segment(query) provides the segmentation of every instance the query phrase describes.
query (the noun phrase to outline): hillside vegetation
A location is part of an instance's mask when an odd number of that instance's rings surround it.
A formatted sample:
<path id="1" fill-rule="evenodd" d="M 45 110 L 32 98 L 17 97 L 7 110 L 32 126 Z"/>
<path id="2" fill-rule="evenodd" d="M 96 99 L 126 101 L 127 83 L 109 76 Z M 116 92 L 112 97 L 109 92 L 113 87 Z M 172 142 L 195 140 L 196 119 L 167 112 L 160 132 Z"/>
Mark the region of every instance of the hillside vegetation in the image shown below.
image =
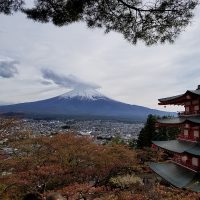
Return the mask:
<path id="1" fill-rule="evenodd" d="M 52 136 L 36 136 L 29 133 L 19 133 L 15 135 L 9 135 L 9 128 L 16 125 L 13 121 L 5 121 L 0 123 L 1 137 L 1 150 L 5 147 L 10 148 L 10 152 L 6 154 L 1 151 L 0 170 L 0 199 L 7 200 L 18 200 L 23 199 L 28 194 L 33 193 L 38 195 L 41 199 L 45 199 L 47 195 L 53 192 L 60 192 L 67 200 L 144 200 L 155 200 L 160 199 L 173 200 L 195 200 L 199 198 L 199 194 L 172 188 L 171 186 L 166 186 L 161 184 L 155 179 L 155 175 L 150 172 L 148 166 L 148 161 L 162 160 L 165 155 L 163 152 L 157 152 L 151 149 L 132 149 L 125 144 L 117 144 L 113 143 L 102 145 L 94 143 L 93 139 L 79 136 L 74 133 L 67 134 L 65 133 Z M 148 181 L 144 181 L 144 177 L 148 177 Z"/>

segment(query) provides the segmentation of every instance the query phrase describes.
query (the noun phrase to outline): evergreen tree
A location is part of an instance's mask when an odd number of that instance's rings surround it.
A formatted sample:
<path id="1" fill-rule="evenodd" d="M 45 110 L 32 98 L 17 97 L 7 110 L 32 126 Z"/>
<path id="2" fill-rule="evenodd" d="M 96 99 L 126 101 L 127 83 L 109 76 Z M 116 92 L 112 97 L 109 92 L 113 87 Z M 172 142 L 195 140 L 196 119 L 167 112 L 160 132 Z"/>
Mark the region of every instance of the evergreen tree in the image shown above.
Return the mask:
<path id="1" fill-rule="evenodd" d="M 158 128 L 153 138 L 153 140 L 157 141 L 162 140 L 174 140 L 178 137 L 177 136 L 180 132 L 180 128 L 174 127 L 162 127 Z"/>
<path id="2" fill-rule="evenodd" d="M 156 130 L 156 132 L 153 138 L 153 140 L 157 141 L 162 140 L 173 140 L 177 138 L 177 136 L 180 132 L 180 128 L 176 127 L 169 127 L 165 126 L 163 127 L 158 127 Z M 163 116 L 162 118 L 158 117 L 157 119 L 162 119 L 171 118 L 171 116 Z"/>
<path id="3" fill-rule="evenodd" d="M 129 139 L 128 144 L 129 148 L 134 149 L 137 147 L 137 139 L 134 138 L 130 140 Z"/>
<path id="4" fill-rule="evenodd" d="M 149 115 L 146 122 L 144 127 L 140 132 L 137 142 L 137 148 L 150 147 L 152 143 L 153 139 L 154 141 L 165 140 L 172 140 L 176 139 L 177 135 L 180 133 L 180 129 L 176 127 L 161 127 L 157 128 L 155 127 L 157 118 L 158 119 L 160 119 L 160 117 L 152 116 L 154 115 Z M 166 118 L 170 118 L 166 116 L 165 116 L 161 118 L 163 119 Z"/>
<path id="5" fill-rule="evenodd" d="M 155 133 L 156 128 L 155 130 L 156 117 L 152 115 L 149 115 L 146 122 L 144 127 L 140 132 L 137 143 L 137 147 L 140 148 L 146 147 L 150 147 L 152 142 L 151 142 L 153 137 Z"/>
<path id="6" fill-rule="evenodd" d="M 100 28 L 104 28 L 105 32 L 115 31 L 123 34 L 123 37 L 135 45 L 139 40 L 144 41 L 148 46 L 159 42 L 161 43 L 168 42 L 172 43 L 191 21 L 195 7 L 198 5 L 198 0 L 153 0 L 149 1 L 143 0 L 35 0 L 32 7 L 27 8 L 28 0 L 0 0 L 0 13 L 11 14 L 16 11 L 20 11 L 26 14 L 31 19 L 44 23 L 51 22 L 57 26 L 69 25 L 69 24 L 81 21 L 86 23 L 88 27 L 93 28 L 97 27 Z"/>

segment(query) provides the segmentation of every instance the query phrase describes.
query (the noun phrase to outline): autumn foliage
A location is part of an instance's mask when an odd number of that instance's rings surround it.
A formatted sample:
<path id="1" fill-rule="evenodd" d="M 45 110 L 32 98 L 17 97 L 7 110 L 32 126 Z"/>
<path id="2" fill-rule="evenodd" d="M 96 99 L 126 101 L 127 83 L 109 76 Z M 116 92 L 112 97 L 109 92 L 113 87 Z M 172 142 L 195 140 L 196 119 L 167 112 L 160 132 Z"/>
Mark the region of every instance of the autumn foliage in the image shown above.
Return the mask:
<path id="1" fill-rule="evenodd" d="M 125 144 L 118 144 L 112 143 L 104 145 L 97 144 L 93 139 L 80 136 L 75 133 L 66 133 L 49 136 L 33 135 L 29 133 L 20 133 L 12 134 L 11 128 L 19 123 L 15 120 L 7 121 L 5 120 L 0 123 L 0 141 L 4 141 L 0 145 L 2 150 L 6 148 L 10 150 L 5 155 L 0 150 L 0 199 L 7 200 L 22 200 L 26 194 L 35 194 L 39 196 L 43 199 L 52 193 L 57 192 L 61 194 L 68 200 L 162 200 L 188 200 L 196 200 L 200 198 L 200 194 L 182 190 L 160 184 L 158 181 L 150 182 L 147 184 L 143 182 L 143 177 L 147 175 L 152 177 L 156 177 L 151 172 L 148 166 L 148 161 L 159 161 L 163 160 L 164 153 L 149 148 L 137 150 L 131 149 Z"/>
<path id="2" fill-rule="evenodd" d="M 71 134 L 60 134 L 50 137 L 42 136 L 44 137 L 27 138 L 13 141 L 8 144 L 13 150 L 13 154 L 9 158 L 1 160 L 0 165 L 0 173 L 4 175 L 0 177 L 1 190 L 2 194 L 11 194 L 10 191 L 15 190 L 15 196 L 20 196 L 18 197 L 10 197 L 13 198 L 20 198 L 21 194 L 32 192 L 40 193 L 42 194 L 48 191 L 54 190 L 58 190 L 71 185 L 90 183 L 97 188 L 108 184 L 110 177 L 111 177 L 117 174 L 121 171 L 125 171 L 130 169 L 135 161 L 135 153 L 124 146 L 116 145 L 99 145 L 94 143 L 91 139 Z"/>

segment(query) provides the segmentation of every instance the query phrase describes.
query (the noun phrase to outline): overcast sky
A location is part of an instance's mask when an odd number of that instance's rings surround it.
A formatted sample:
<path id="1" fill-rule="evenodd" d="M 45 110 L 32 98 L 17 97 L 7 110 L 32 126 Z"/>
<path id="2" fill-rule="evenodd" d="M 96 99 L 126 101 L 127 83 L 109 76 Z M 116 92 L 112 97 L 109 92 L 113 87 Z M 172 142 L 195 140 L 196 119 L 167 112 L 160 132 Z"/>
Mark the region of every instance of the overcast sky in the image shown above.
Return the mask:
<path id="1" fill-rule="evenodd" d="M 74 88 L 74 80 L 76 85 L 82 83 L 98 90 L 109 97 L 126 103 L 146 106 L 152 108 L 156 108 L 164 110 L 174 110 L 173 106 L 165 108 L 157 105 L 159 98 L 180 94 L 189 89 L 195 89 L 200 82 L 200 39 L 199 35 L 200 31 L 200 16 L 196 15 L 191 25 L 181 35 L 173 45 L 168 44 L 148 47 L 141 43 L 134 46 L 124 40 L 122 35 L 113 32 L 106 35 L 102 29 L 88 29 L 84 23 L 79 23 L 59 28 L 51 24 L 40 24 L 27 19 L 23 14 L 15 14 L 11 16 L 0 15 L 0 104 L 5 103 L 14 103 L 32 101 L 49 98 L 66 92 Z M 61 81 L 56 80 L 61 76 Z"/>

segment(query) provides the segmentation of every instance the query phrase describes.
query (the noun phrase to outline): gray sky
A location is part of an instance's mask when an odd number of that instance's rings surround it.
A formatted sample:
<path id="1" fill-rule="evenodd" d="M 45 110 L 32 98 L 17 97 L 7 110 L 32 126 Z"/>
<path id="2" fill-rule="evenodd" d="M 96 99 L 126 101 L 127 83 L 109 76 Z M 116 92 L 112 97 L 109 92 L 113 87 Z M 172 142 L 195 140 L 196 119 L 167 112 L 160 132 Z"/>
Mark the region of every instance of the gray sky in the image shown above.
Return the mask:
<path id="1" fill-rule="evenodd" d="M 84 23 L 79 23 L 59 28 L 51 24 L 40 24 L 27 19 L 21 14 L 15 14 L 11 16 L 0 15 L 0 103 L 14 103 L 32 101 L 48 98 L 64 93 L 73 88 L 74 80 L 76 84 L 83 83 L 99 89 L 98 90 L 109 97 L 123 102 L 166 110 L 175 110 L 178 108 L 170 107 L 164 108 L 157 105 L 157 99 L 182 93 L 188 89 L 195 89 L 200 82 L 200 23 L 198 22 L 200 18 L 200 14 L 196 15 L 191 25 L 181 35 L 177 40 L 175 44 L 159 45 L 151 47 L 146 47 L 142 42 L 134 46 L 124 40 L 122 35 L 117 33 L 112 32 L 105 35 L 102 29 L 88 29 Z M 59 75 L 63 80 L 68 81 L 69 85 L 64 85 L 56 79 Z M 5 72 L 5 65 L 7 69 Z"/>

